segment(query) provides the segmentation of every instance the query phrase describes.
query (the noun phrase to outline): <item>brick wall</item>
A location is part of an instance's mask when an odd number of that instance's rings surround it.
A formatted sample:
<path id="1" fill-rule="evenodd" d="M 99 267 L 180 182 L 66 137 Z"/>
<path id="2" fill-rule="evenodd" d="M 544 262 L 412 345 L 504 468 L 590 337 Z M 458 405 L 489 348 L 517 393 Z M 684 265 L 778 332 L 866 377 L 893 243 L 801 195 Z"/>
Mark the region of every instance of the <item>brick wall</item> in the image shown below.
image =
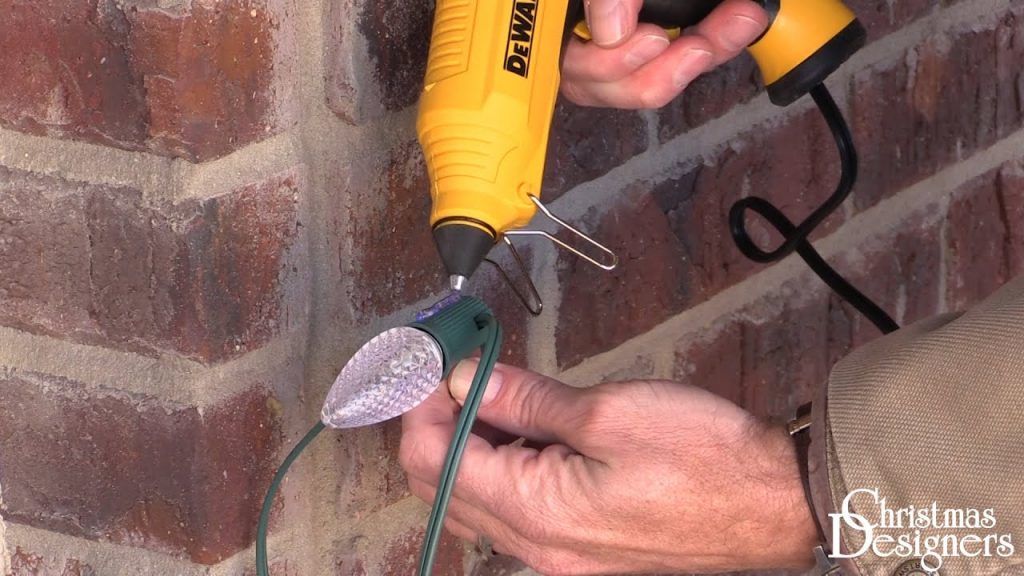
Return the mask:
<path id="1" fill-rule="evenodd" d="M 17 576 L 204 575 L 252 574 L 254 520 L 271 472 L 315 417 L 332 376 L 363 340 L 433 299 L 443 283 L 426 225 L 427 185 L 412 126 L 431 19 L 430 2 L 326 0 L 0 0 L 0 358 L 0 572 Z M 623 259 L 616 273 L 601 273 L 542 245 L 527 251 L 548 310 L 529 321 L 494 275 L 480 281 L 509 331 L 505 358 L 579 384 L 633 377 L 674 378 L 707 387 L 765 416 L 784 416 L 825 379 L 833 362 L 878 332 L 832 296 L 793 258 L 768 268 L 745 262 L 729 240 L 724 217 L 733 200 L 753 192 L 777 200 L 794 219 L 805 215 L 830 191 L 838 168 L 828 136 L 807 99 L 785 110 L 774 108 L 760 90 L 752 63 L 746 56 L 699 80 L 685 96 L 657 112 L 601 111 L 559 106 L 549 158 L 547 195 L 556 211 L 608 242 Z M 818 236 L 820 250 L 904 323 L 975 302 L 1024 268 L 1024 8 L 1011 0 L 856 0 L 851 2 L 871 31 L 871 44 L 829 81 L 861 147 L 863 175 L 855 196 Z M 271 541 L 276 574 L 411 574 L 427 509 L 409 495 L 395 457 L 400 429 L 393 424 L 325 436 L 298 465 L 276 510 Z M 481 562 L 472 551 L 449 539 L 442 547 L 443 575 L 518 575 L 515 561 Z"/>

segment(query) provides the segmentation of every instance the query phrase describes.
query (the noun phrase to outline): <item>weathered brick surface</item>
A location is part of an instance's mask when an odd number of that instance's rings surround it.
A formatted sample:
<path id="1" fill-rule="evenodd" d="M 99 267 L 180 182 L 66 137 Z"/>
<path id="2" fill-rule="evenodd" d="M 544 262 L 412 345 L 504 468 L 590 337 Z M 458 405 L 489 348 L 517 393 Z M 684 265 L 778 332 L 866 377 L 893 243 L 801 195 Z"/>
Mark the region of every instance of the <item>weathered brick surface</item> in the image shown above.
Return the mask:
<path id="1" fill-rule="evenodd" d="M 624 201 L 601 218 L 590 229 L 591 234 L 616 252 L 619 258 L 619 265 L 614 271 L 606 272 L 569 254 L 559 256 L 559 279 L 564 287 L 556 335 L 558 362 L 563 367 L 572 366 L 587 357 L 612 348 L 633 336 L 643 333 L 683 309 L 690 293 L 687 274 L 686 254 L 654 199 L 647 194 L 632 201 Z"/>
<path id="2" fill-rule="evenodd" d="M 301 576 L 302 572 L 300 572 L 296 561 L 290 561 L 287 559 L 279 559 L 277 560 L 269 560 L 268 568 L 271 575 L 276 576 Z M 242 576 L 257 576 L 255 565 L 251 566 L 247 566 Z"/>
<path id="3" fill-rule="evenodd" d="M 747 194 L 757 194 L 776 202 L 795 222 L 804 218 L 831 193 L 839 173 L 828 130 L 815 114 L 809 112 L 773 129 L 759 129 L 738 137 L 733 147 L 721 151 L 713 160 L 678 177 L 652 186 L 640 182 L 630 199 L 609 210 L 592 228 L 595 237 L 617 252 L 622 262 L 617 270 L 608 274 L 566 254 L 560 255 L 560 278 L 563 288 L 558 337 L 558 363 L 565 368 L 650 329 L 681 310 L 694 305 L 759 269 L 736 249 L 728 232 L 728 211 L 732 204 Z M 763 247 L 775 246 L 780 240 L 752 217 L 750 230 Z M 826 222 L 822 231 L 832 230 L 842 219 L 838 214 Z M 650 196 L 639 194 L 642 189 L 651 189 Z"/>
<path id="4" fill-rule="evenodd" d="M 154 549 L 205 564 L 217 562 L 252 544 L 260 502 L 275 466 L 274 457 L 280 442 L 279 424 L 269 404 L 272 397 L 258 387 L 201 413 L 196 408 L 162 406 L 152 398 L 95 388 L 45 375 L 6 371 L 0 384 L 0 403 L 20 417 L 0 419 L 0 483 L 4 488 L 4 516 L 11 521 L 86 538 Z"/>
<path id="5" fill-rule="evenodd" d="M 959 310 L 983 299 L 1003 284 L 1024 272 L 1024 175 L 1018 163 L 988 173 L 967 184 L 959 191 L 949 210 L 946 238 L 948 248 L 947 289 L 948 306 L 950 310 Z"/>
<path id="6" fill-rule="evenodd" d="M 12 552 L 10 570 L 6 576 L 97 576 L 96 571 L 88 564 L 84 563 L 77 559 L 51 559 L 24 549 L 17 546 Z"/>
<path id="7" fill-rule="evenodd" d="M 368 573 L 362 560 L 354 555 L 348 555 L 336 560 L 333 576 L 367 576 Z"/>
<path id="8" fill-rule="evenodd" d="M 863 71 L 853 79 L 850 95 L 850 117 L 855 140 L 861 153 L 862 167 L 856 202 L 857 207 L 863 209 L 915 182 L 988 146 L 1024 126 L 1024 98 L 1021 91 L 1024 79 L 1019 63 L 1024 59 L 1024 8 L 1016 5 L 999 18 L 996 25 L 962 30 L 956 35 L 936 35 L 895 62 L 887 69 Z"/>
<path id="9" fill-rule="evenodd" d="M 676 378 L 710 390 L 762 416 L 781 418 L 791 416 L 798 405 L 811 400 L 815 389 L 826 381 L 832 366 L 854 348 L 879 336 L 880 332 L 858 312 L 819 285 L 817 279 L 809 278 L 801 285 L 792 285 L 779 294 L 770 294 L 732 316 L 723 319 L 715 337 L 686 342 L 678 349 Z M 903 250 L 890 260 L 882 253 L 870 255 L 878 261 L 865 272 L 849 274 L 852 281 L 891 314 L 896 315 L 905 299 L 918 299 L 904 317 L 910 322 L 937 312 L 938 249 L 936 229 L 929 229 L 920 237 L 900 238 L 896 245 Z"/>
<path id="10" fill-rule="evenodd" d="M 762 416 L 784 416 L 792 409 L 809 399 L 814 386 L 825 380 L 828 368 L 826 361 L 828 351 L 825 345 L 831 339 L 828 331 L 829 299 L 819 294 L 804 301 L 788 302 L 777 297 L 774 302 L 769 299 L 759 303 L 764 308 L 763 317 L 748 320 L 740 316 L 727 321 L 710 341 L 690 344 L 681 348 L 678 354 L 679 369 L 675 378 L 707 389 Z"/>
<path id="11" fill-rule="evenodd" d="M 297 168 L 217 197 L 165 205 L 134 190 L 62 180 L 59 167 L 49 176 L 0 169 L 0 324 L 43 335 L 159 357 L 169 353 L 211 364 L 237 359 L 306 321 L 291 295 L 308 279 L 338 278 L 318 266 L 340 268 L 358 330 L 447 287 L 428 229 L 429 191 L 421 153 L 406 122 L 420 92 L 434 3 L 326 1 L 321 13 L 288 0 L 87 0 L 70 7 L 56 1 L 0 0 L 0 77 L 17 78 L 0 97 L 0 127 L 205 162 L 293 126 L 274 91 L 306 26 L 321 25 L 325 67 L 302 81 L 325 81 L 323 97 L 335 115 L 362 127 L 344 133 L 360 151 L 381 150 L 398 140 L 386 155 L 340 167 L 310 165 L 311 182 L 345 180 L 348 188 L 309 191 Z M 12 368 L 0 373 L 0 475 L 7 520 L 88 539 L 150 549 L 200 564 L 213 564 L 250 546 L 260 499 L 280 455 L 280 408 L 259 382 L 230 383 L 241 395 L 200 408 L 124 391 L 115 378 L 100 388 Z M 735 250 L 725 222 L 732 202 L 753 194 L 766 196 L 797 221 L 829 195 L 838 176 L 834 147 L 825 126 L 813 111 L 745 128 L 720 149 L 701 148 L 702 161 L 653 174 L 641 162 L 620 195 L 576 222 L 617 251 L 623 264 L 610 275 L 560 252 L 556 266 L 560 297 L 555 343 L 558 368 L 566 368 L 620 345 L 762 270 Z M 1020 130 L 1023 122 L 1024 7 L 1014 6 L 1003 14 L 950 31 L 929 31 L 926 42 L 855 75 L 844 94 L 863 161 L 855 208 L 862 210 Z M 753 284 L 745 306 L 654 350 L 631 350 L 597 379 L 653 377 L 674 350 L 676 377 L 713 390 L 763 415 L 786 416 L 824 380 L 835 361 L 879 332 L 806 273 L 775 292 Z M 1024 168 L 1010 164 L 970 182 L 953 195 L 945 222 L 935 201 L 873 239 L 845 230 L 853 244 L 834 264 L 903 323 L 978 301 L 1024 267 Z M 297 573 L 308 566 L 346 576 L 415 573 L 424 520 L 394 513 L 411 496 L 396 455 L 402 429 L 397 421 L 332 436 L 337 479 L 324 487 L 292 486 L 376 534 L 323 545 L 313 562 L 280 550 L 273 573 Z M 649 139 L 671 140 L 753 98 L 762 89 L 753 61 L 745 56 L 698 80 L 649 125 L 645 114 L 557 106 L 548 153 L 544 197 L 549 202 L 648 151 Z M 553 344 L 525 341 L 530 320 L 496 272 L 485 266 L 473 282 L 507 328 L 503 360 L 523 365 L 531 348 Z M 939 0 L 851 0 L 874 41 L 953 3 Z M 473 550 L 448 536 L 435 573 L 480 576 L 518 573 L 522 564 L 500 556 L 484 563 Z M 48 550 L 12 549 L 13 575 L 99 576 L 88 563 Z M 299 195 L 312 193 L 311 206 L 330 206 L 315 234 L 353 233 L 326 243 L 340 252 L 308 267 L 297 208 Z M 764 247 L 780 239 L 753 217 L 754 238 Z M 283 513 L 278 528 L 285 536 L 303 528 Z M 845 223 L 842 216 L 829 220 L 819 237 Z M 289 421 L 300 406 L 284 406 Z M 322 121 L 315 109 L 303 122 Z M 303 67 L 321 56 L 303 55 Z"/>
<path id="12" fill-rule="evenodd" d="M 542 198 L 546 203 L 550 203 L 578 184 L 595 179 L 647 149 L 648 138 L 646 120 L 635 111 L 580 107 L 561 98 L 555 109 L 545 167 Z"/>
<path id="13" fill-rule="evenodd" d="M 196 2 L 170 10 L 130 7 L 113 0 L 91 0 L 79 2 L 5 0 L 0 8 L 0 77 L 19 79 L 8 83 L 0 96 L 0 125 L 29 133 L 83 140 L 133 150 L 144 150 L 196 160 L 218 157 L 264 137 L 276 130 L 272 84 L 275 22 L 263 0 L 233 0 L 216 3 Z"/>
<path id="14" fill-rule="evenodd" d="M 4 17 L 0 22 L 0 77 L 20 80 L 8 83 L 0 97 L 0 121 L 3 125 L 33 133 L 75 136 L 101 142 L 137 144 L 145 139 L 143 95 L 137 84 L 124 81 L 134 76 L 125 47 L 129 28 L 125 16 L 112 2 L 96 0 L 71 4 L 57 1 L 30 2 L 7 0 L 0 7 Z"/>
<path id="15" fill-rule="evenodd" d="M 0 264 L 7 272 L 0 281 L 0 323 L 26 330 L 147 353 L 170 350 L 205 361 L 217 361 L 257 348 L 279 332 L 283 321 L 282 280 L 292 273 L 286 254 L 296 235 L 296 177 L 287 173 L 222 197 L 170 207 L 150 206 L 137 191 L 82 184 L 53 177 L 39 176 L 0 168 Z"/>
<path id="16" fill-rule="evenodd" d="M 868 32 L 869 43 L 899 29 L 917 19 L 929 15 L 939 4 L 944 3 L 939 0 L 902 0 L 898 2 L 889 2 L 885 0 L 848 0 L 845 4 L 855 13 Z"/>
<path id="17" fill-rule="evenodd" d="M 662 142 L 670 140 L 683 133 L 708 121 L 721 116 L 737 105 L 748 101 L 762 91 L 760 73 L 754 60 L 748 55 L 743 55 L 696 79 L 682 94 L 658 112 L 659 122 L 658 136 Z"/>
<path id="18" fill-rule="evenodd" d="M 354 285 L 352 303 L 360 319 L 368 320 L 376 316 L 388 314 L 447 288 L 448 283 L 433 241 L 429 220 L 431 197 L 422 151 L 415 142 L 409 142 L 392 150 L 379 169 L 379 176 L 373 179 L 377 186 L 368 190 L 351 190 L 353 200 L 338 207 L 344 212 L 352 210 L 354 217 L 352 225 L 356 260 L 353 265 Z M 340 264 L 344 269 L 351 264 L 344 261 Z"/>
<path id="19" fill-rule="evenodd" d="M 699 335 L 684 339 L 677 349 L 676 378 L 707 389 L 763 416 L 787 417 L 801 404 L 810 400 L 814 389 L 826 381 L 832 366 L 852 349 L 880 335 L 870 323 L 809 275 L 806 279 L 794 280 L 777 293 L 767 294 L 738 312 L 720 319 L 710 336 Z M 836 268 L 898 320 L 909 323 L 936 313 L 939 307 L 937 287 L 940 273 L 939 222 L 914 218 L 892 236 L 871 241 L 866 251 L 849 264 L 840 259 Z"/>
<path id="20" fill-rule="evenodd" d="M 378 572 L 382 574 L 407 575 L 411 576 L 417 573 L 418 560 L 424 533 L 423 528 L 417 528 L 394 536 L 386 545 L 383 563 Z M 464 558 L 466 551 L 465 545 L 446 531 L 440 543 L 434 566 L 434 573 L 449 576 L 463 576 L 464 572 L 463 568 Z"/>
<path id="21" fill-rule="evenodd" d="M 410 496 L 404 472 L 398 462 L 397 454 L 401 436 L 401 424 L 399 418 L 385 423 L 361 429 L 334 433 L 331 437 L 332 449 L 338 455 L 337 460 L 343 464 L 336 477 L 337 489 L 342 495 L 340 502 L 345 516 L 355 520 L 362 520 L 405 498 Z"/>
<path id="22" fill-rule="evenodd" d="M 418 100 L 424 78 L 433 16 L 434 1 L 408 2 L 389 0 L 377 2 L 356 0 L 347 2 L 333 2 L 328 5 L 325 27 L 331 41 L 326 45 L 326 97 L 329 107 L 343 119 L 358 124 L 375 119 L 390 111 L 397 111 L 412 105 Z"/>
<path id="23" fill-rule="evenodd" d="M 417 102 L 424 78 L 433 16 L 433 2 L 428 1 L 411 3 L 398 0 L 364 2 L 359 19 L 359 29 L 365 36 L 370 60 L 374 67 L 374 78 L 378 84 L 386 110 L 398 110 Z"/>
<path id="24" fill-rule="evenodd" d="M 756 129 L 740 136 L 727 148 L 677 179 L 669 180 L 654 187 L 651 191 L 687 253 L 687 259 L 697 278 L 697 292 L 705 297 L 747 275 L 755 267 L 733 245 L 727 226 L 728 211 L 736 201 L 748 195 L 761 196 L 773 202 L 794 222 L 799 222 L 819 206 L 833 191 L 839 176 L 838 161 L 831 136 L 823 122 L 814 112 L 806 112 L 776 127 Z M 780 238 L 758 217 L 751 214 L 748 218 L 749 231 L 761 247 L 770 248 L 779 244 Z M 824 233 L 835 229 L 843 220 L 837 213 L 819 228 Z"/>
<path id="25" fill-rule="evenodd" d="M 128 39 L 133 69 L 141 81 L 139 88 L 144 96 L 148 146 L 159 152 L 201 160 L 218 157 L 265 137 L 277 129 L 272 91 L 275 23 L 265 0 L 233 0 L 214 3 L 192 2 L 187 14 L 173 15 L 161 10 L 132 10 L 127 13 L 130 29 Z"/>

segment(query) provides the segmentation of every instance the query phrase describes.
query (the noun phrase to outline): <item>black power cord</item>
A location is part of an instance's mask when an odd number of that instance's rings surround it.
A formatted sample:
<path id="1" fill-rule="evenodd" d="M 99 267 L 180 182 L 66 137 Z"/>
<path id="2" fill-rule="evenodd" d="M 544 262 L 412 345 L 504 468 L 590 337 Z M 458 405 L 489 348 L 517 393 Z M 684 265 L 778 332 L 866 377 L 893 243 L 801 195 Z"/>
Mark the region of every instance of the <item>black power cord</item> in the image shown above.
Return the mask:
<path id="1" fill-rule="evenodd" d="M 755 196 L 741 199 L 731 207 L 729 215 L 730 233 L 739 250 L 748 258 L 759 263 L 771 263 L 779 261 L 795 251 L 819 278 L 837 294 L 873 323 L 883 333 L 889 333 L 899 329 L 899 325 L 879 306 L 855 287 L 824 260 L 809 241 L 810 234 L 846 200 L 853 188 L 858 174 L 858 162 L 856 150 L 847 123 L 824 84 L 818 84 L 809 91 L 835 139 L 841 163 L 841 176 L 835 192 L 800 224 L 796 225 L 768 200 Z M 747 230 L 745 217 L 748 210 L 764 218 L 784 239 L 783 243 L 772 251 L 765 251 L 754 243 Z"/>

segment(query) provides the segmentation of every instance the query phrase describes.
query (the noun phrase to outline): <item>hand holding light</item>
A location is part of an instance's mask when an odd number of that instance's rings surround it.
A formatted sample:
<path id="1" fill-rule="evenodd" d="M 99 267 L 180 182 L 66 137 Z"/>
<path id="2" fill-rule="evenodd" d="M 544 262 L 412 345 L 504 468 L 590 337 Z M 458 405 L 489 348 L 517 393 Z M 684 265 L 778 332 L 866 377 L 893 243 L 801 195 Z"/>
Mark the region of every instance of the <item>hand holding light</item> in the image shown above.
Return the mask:
<path id="1" fill-rule="evenodd" d="M 513 555 L 545 574 L 582 574 L 656 572 L 715 572 L 750 569 L 809 567 L 816 531 L 804 497 L 793 447 L 784 430 L 768 426 L 733 404 L 697 387 L 671 382 L 627 382 L 577 389 L 533 373 L 500 364 L 495 370 L 478 416 L 486 424 L 527 440 L 526 446 L 470 437 L 446 525 L 456 535 L 475 542 L 482 535 L 491 540 L 496 551 Z M 428 501 L 434 496 L 434 483 L 460 409 L 459 402 L 476 367 L 470 360 L 455 368 L 446 391 L 441 389 L 404 417 L 400 457 L 414 494 Z"/>

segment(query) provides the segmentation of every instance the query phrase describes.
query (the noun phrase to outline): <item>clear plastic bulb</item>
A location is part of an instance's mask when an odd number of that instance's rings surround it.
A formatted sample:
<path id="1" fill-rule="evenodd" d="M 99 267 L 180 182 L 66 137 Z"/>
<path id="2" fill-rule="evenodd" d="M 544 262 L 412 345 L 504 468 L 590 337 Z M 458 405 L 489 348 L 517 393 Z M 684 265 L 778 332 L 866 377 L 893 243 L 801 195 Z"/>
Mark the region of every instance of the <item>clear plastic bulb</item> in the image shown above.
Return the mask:
<path id="1" fill-rule="evenodd" d="M 349 360 L 336 379 L 328 395 L 322 411 L 322 423 L 333 428 L 351 428 L 375 424 L 401 415 L 422 403 L 439 386 L 443 371 L 443 354 L 436 340 L 425 332 L 415 328 L 404 326 L 385 331 L 368 342 Z"/>

